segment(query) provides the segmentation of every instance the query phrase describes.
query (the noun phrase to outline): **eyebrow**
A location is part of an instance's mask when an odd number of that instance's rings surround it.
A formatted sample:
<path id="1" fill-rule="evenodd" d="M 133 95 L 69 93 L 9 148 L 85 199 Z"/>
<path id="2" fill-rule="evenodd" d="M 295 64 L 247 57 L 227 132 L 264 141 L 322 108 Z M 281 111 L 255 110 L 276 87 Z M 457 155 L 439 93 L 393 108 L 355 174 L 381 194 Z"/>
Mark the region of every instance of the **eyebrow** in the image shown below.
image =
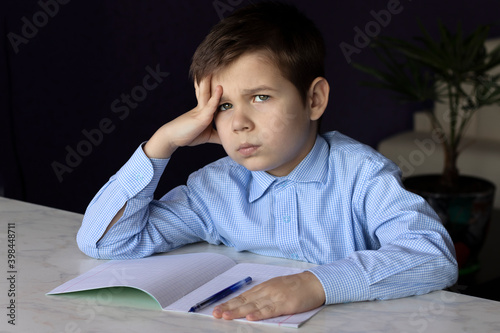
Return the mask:
<path id="1" fill-rule="evenodd" d="M 254 95 L 262 91 L 277 91 L 277 89 L 272 88 L 268 86 L 262 85 L 254 88 L 248 89 L 244 89 L 241 91 L 242 95 L 246 95 L 246 96 L 250 95 Z M 220 99 L 221 102 L 226 101 L 229 99 L 223 94 Z"/>
<path id="2" fill-rule="evenodd" d="M 254 87 L 256 88 L 246 89 L 242 90 L 242 94 L 245 95 L 252 95 L 257 93 L 261 91 L 275 91 L 277 90 L 268 86 L 262 85 L 263 86 Z"/>

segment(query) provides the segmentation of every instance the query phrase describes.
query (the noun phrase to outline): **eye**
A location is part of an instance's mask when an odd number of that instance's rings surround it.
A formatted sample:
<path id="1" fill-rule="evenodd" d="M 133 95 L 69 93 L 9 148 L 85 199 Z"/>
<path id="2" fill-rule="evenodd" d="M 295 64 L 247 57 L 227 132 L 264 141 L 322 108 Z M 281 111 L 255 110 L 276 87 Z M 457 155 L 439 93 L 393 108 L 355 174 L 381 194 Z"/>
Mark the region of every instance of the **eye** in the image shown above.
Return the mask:
<path id="1" fill-rule="evenodd" d="M 255 96 L 254 97 L 254 101 L 257 102 L 262 102 L 266 101 L 271 97 L 267 95 L 257 95 Z"/>
<path id="2" fill-rule="evenodd" d="M 225 103 L 221 104 L 218 108 L 218 111 L 224 111 L 229 109 L 233 107 L 234 106 L 230 103 Z"/>

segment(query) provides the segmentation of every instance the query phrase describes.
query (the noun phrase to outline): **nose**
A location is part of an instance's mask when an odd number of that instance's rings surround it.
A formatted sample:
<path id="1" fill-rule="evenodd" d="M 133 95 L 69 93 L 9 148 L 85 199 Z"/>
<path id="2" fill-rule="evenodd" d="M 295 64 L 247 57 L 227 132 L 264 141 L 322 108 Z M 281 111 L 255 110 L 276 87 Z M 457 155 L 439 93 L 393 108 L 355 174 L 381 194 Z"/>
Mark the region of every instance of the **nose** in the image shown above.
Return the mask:
<path id="1" fill-rule="evenodd" d="M 253 129 L 254 125 L 249 114 L 248 110 L 247 110 L 243 107 L 239 107 L 233 111 L 232 118 L 232 128 L 234 132 L 248 131 Z"/>

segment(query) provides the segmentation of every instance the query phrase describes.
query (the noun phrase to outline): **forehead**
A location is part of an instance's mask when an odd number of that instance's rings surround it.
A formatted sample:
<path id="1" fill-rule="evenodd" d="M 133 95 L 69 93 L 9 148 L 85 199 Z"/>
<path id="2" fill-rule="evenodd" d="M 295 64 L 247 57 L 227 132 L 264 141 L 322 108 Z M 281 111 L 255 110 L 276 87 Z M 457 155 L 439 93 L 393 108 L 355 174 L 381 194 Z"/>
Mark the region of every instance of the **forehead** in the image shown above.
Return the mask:
<path id="1" fill-rule="evenodd" d="M 262 81 L 280 81 L 285 79 L 275 62 L 271 58 L 267 52 L 263 51 L 252 52 L 244 53 L 232 62 L 220 69 L 212 75 L 212 83 L 216 85 L 219 84 L 229 84 L 252 85 L 265 83 Z"/>

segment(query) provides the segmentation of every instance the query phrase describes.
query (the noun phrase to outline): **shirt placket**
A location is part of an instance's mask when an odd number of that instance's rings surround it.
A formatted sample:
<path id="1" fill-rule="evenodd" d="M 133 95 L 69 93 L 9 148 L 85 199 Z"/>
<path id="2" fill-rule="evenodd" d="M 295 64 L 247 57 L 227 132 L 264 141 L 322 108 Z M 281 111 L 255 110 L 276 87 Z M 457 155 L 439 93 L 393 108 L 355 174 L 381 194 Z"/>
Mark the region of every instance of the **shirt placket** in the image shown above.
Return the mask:
<path id="1" fill-rule="evenodd" d="M 299 260 L 304 259 L 300 247 L 298 229 L 297 199 L 295 186 L 292 182 L 285 180 L 275 185 L 275 204 L 274 215 L 276 226 L 276 238 L 277 244 L 285 256 L 289 258 Z"/>

